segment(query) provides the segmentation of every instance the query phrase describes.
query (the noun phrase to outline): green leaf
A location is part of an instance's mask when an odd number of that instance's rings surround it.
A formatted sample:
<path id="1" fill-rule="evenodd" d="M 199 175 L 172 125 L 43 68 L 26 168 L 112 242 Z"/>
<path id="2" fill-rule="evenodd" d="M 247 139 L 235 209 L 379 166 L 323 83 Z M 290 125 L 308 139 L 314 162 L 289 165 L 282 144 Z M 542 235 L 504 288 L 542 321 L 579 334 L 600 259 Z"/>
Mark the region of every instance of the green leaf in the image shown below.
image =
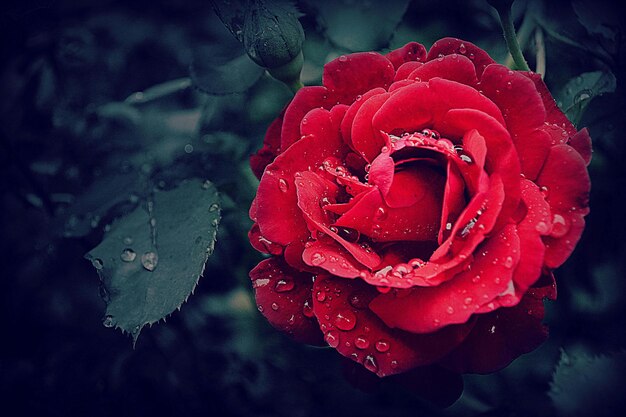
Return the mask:
<path id="1" fill-rule="evenodd" d="M 164 318 L 182 305 L 193 291 L 204 269 L 205 262 L 213 252 L 220 215 L 219 197 L 216 188 L 209 181 L 190 180 L 169 191 L 155 191 L 154 198 L 124 217 L 114 222 L 101 243 L 84 256 L 93 263 L 101 279 L 101 293 L 107 305 L 103 324 L 107 327 L 116 327 L 131 334 L 135 342 L 143 326 L 155 323 Z"/>
<path id="2" fill-rule="evenodd" d="M 208 94 L 221 95 L 244 92 L 254 85 L 264 72 L 264 69 L 253 62 L 244 52 L 242 47 L 237 43 L 233 42 L 234 44 L 228 56 L 220 55 L 220 51 L 216 51 L 216 48 L 208 47 L 201 48 L 195 52 L 195 56 L 190 69 L 190 74 L 194 85 L 202 91 Z M 238 54 L 234 56 L 232 55 L 233 51 Z"/>
<path id="3" fill-rule="evenodd" d="M 616 88 L 616 78 L 610 71 L 594 71 L 583 73 L 568 81 L 561 92 L 558 96 L 558 101 L 559 105 L 571 121 L 575 124 L 579 122 L 583 112 L 592 99 L 603 94 L 614 92 Z"/>
<path id="4" fill-rule="evenodd" d="M 316 10 L 318 22 L 324 29 L 326 36 L 336 45 L 350 51 L 370 51 L 383 49 L 388 45 L 393 33 L 403 17 L 409 4 L 408 0 L 367 1 L 357 2 L 346 0 L 340 0 L 333 2 L 319 2 L 308 0 L 308 5 Z"/>
<path id="5" fill-rule="evenodd" d="M 626 351 L 610 355 L 592 356 L 584 351 L 569 354 L 562 350 L 560 360 L 554 373 L 549 395 L 560 416 L 592 416 L 605 417 L 620 415 L 623 411 L 623 388 L 626 381 Z"/>

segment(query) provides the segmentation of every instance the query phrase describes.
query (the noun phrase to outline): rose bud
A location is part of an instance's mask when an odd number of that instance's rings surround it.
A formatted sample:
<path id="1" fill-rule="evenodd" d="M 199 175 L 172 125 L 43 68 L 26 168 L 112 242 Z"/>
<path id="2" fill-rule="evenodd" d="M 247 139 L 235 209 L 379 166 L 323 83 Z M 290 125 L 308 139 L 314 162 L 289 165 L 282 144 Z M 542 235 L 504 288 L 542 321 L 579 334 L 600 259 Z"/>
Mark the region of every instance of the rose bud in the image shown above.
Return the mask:
<path id="1" fill-rule="evenodd" d="M 277 78 L 283 81 L 289 81 L 298 79 L 302 66 L 302 57 L 301 52 L 304 39 L 304 31 L 297 18 L 295 10 L 290 10 L 291 6 L 277 2 L 258 2 L 253 3 L 246 13 L 243 30 L 243 41 L 245 50 L 252 60 L 269 70 Z M 276 70 L 277 75 L 271 70 Z"/>
<path id="2" fill-rule="evenodd" d="M 303 342 L 328 345 L 380 377 L 433 365 L 458 373 L 490 373 L 502 368 L 520 355 L 538 347 L 546 339 L 543 298 L 556 298 L 556 286 L 552 272 L 569 258 L 583 232 L 590 188 L 587 166 L 591 157 L 591 141 L 586 129 L 577 130 L 558 107 L 538 74 L 512 70 L 495 62 L 486 52 L 467 41 L 444 37 L 428 50 L 414 42 L 385 55 L 369 52 L 341 56 L 325 66 L 321 86 L 302 87 L 266 132 L 263 146 L 251 159 L 251 168 L 261 180 L 249 214 L 254 223 L 249 235 L 252 246 L 269 256 L 250 272 L 259 311 L 278 329 Z"/>

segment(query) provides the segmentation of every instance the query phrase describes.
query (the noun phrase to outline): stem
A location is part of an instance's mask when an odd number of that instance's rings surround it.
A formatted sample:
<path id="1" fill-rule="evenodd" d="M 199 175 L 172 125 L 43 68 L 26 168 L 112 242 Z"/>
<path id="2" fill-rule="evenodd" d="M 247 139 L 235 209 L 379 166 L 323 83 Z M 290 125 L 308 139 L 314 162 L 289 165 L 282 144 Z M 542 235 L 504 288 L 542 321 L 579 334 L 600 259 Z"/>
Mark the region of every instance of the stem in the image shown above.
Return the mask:
<path id="1" fill-rule="evenodd" d="M 506 43 L 515 64 L 518 69 L 525 71 L 530 71 L 530 68 L 525 60 L 516 36 L 515 29 L 512 18 L 511 7 L 501 9 L 497 9 L 501 22 L 501 24 Z"/>
<path id="2" fill-rule="evenodd" d="M 543 32 L 541 28 L 537 26 L 535 33 L 536 57 L 536 73 L 540 74 L 542 79 L 545 77 L 546 69 L 546 55 L 544 39 Z"/>

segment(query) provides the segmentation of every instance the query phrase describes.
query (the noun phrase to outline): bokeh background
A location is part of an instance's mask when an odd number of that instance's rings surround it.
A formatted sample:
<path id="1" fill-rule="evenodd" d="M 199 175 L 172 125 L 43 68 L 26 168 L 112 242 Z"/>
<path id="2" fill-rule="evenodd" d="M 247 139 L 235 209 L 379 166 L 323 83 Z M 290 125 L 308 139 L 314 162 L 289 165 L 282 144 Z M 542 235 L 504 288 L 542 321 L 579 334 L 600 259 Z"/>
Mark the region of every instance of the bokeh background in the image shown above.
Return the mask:
<path id="1" fill-rule="evenodd" d="M 260 147 L 265 129 L 291 97 L 290 89 L 248 63 L 234 71 L 228 66 L 245 51 L 216 16 L 208 0 L 97 1 L 11 0 L 0 7 L 0 280 L 0 407 L 10 415 L 72 416 L 157 415 L 291 416 L 537 416 L 614 415 L 624 407 L 626 326 L 625 221 L 626 158 L 625 31 L 620 6 L 611 1 L 515 1 L 513 12 L 531 68 L 536 68 L 537 41 L 546 48 L 546 82 L 559 103 L 579 127 L 589 127 L 593 141 L 591 212 L 583 238 L 569 261 L 556 272 L 559 300 L 547 304 L 548 342 L 495 375 L 466 375 L 463 396 L 450 407 L 443 409 L 411 389 L 385 381 L 381 384 L 355 382 L 335 351 L 301 345 L 272 329 L 257 311 L 247 273 L 261 258 L 247 242 L 247 211 L 258 183 L 249 170 L 247 157 Z M 98 275 L 84 255 L 102 241 L 110 224 L 143 202 L 146 184 L 166 190 L 187 178 L 210 179 L 222 194 L 222 217 L 214 253 L 190 300 L 164 322 L 143 330 L 134 347 L 131 336 L 101 325 L 105 312 Z M 461 37 L 484 48 L 500 63 L 508 59 L 495 11 L 483 0 L 453 1 L 313 1 L 297 2 L 305 35 L 303 81 L 309 85 L 319 84 L 323 64 L 342 54 L 362 50 L 388 51 L 414 39 L 427 47 L 443 36 Z M 192 61 L 199 73 L 193 86 L 189 79 Z"/>

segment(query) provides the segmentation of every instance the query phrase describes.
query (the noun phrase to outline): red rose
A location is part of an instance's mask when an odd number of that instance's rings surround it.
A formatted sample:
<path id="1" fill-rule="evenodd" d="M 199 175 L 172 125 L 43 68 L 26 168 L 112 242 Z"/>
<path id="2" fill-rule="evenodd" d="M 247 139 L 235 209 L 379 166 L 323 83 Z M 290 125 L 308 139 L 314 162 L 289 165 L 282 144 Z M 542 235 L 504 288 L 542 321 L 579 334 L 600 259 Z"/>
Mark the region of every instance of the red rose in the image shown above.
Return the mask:
<path id="1" fill-rule="evenodd" d="M 275 327 L 306 343 L 319 343 L 323 339 L 342 354 L 380 376 L 404 372 L 422 365 L 437 364 L 458 372 L 493 372 L 545 340 L 543 297 L 556 298 L 552 271 L 568 258 L 581 235 L 588 210 L 589 177 L 586 168 L 592 152 L 588 130 L 577 131 L 558 108 L 539 75 L 511 70 L 494 62 L 487 53 L 469 42 L 446 38 L 435 43 L 428 53 L 422 45 L 413 42 L 384 56 L 377 53 L 357 53 L 338 58 L 324 66 L 323 86 L 302 88 L 266 133 L 263 148 L 251 158 L 251 166 L 261 181 L 249 214 L 255 223 L 249 235 L 253 247 L 272 256 L 250 271 L 259 309 Z"/>

